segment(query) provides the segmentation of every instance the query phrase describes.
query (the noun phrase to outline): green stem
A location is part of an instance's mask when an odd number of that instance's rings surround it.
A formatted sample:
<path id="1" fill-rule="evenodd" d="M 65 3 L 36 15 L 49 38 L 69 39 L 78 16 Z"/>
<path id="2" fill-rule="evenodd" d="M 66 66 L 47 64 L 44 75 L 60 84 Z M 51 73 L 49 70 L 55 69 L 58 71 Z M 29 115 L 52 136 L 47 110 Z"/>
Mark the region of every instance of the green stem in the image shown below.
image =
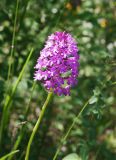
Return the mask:
<path id="1" fill-rule="evenodd" d="M 57 160 L 56 159 L 59 153 L 62 146 L 66 140 L 70 133 L 73 127 L 82 113 L 85 109 L 88 104 L 90 99 L 84 104 L 84 105 L 80 112 L 79 113 L 74 119 L 71 125 L 70 125 L 68 130 L 61 140 L 61 142 L 57 150 L 56 151 L 55 156 L 54 154 L 53 160 Z"/>
<path id="2" fill-rule="evenodd" d="M 33 140 L 38 128 L 39 128 L 40 124 L 41 121 L 45 112 L 47 106 L 51 98 L 53 93 L 51 92 L 50 91 L 45 102 L 43 106 L 39 117 L 33 129 L 32 133 L 28 142 L 26 153 L 25 160 L 28 160 L 29 158 L 30 148 Z"/>
<path id="3" fill-rule="evenodd" d="M 12 60 L 14 49 L 15 42 L 16 28 L 17 19 L 19 4 L 19 0 L 17 0 L 16 3 L 15 17 L 14 22 L 13 33 L 12 38 L 11 49 L 10 56 L 10 60 Z M 8 75 L 7 79 L 9 80 L 11 72 L 12 63 L 10 61 L 8 71 Z"/>

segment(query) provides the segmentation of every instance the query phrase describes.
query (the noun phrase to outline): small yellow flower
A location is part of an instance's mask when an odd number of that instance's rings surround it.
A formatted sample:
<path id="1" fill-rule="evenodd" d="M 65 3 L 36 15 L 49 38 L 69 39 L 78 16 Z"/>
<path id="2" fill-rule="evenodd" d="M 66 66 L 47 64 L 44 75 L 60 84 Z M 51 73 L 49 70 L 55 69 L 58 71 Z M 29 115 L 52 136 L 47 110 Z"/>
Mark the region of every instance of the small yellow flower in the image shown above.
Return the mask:
<path id="1" fill-rule="evenodd" d="M 76 10 L 77 13 L 80 12 L 81 8 L 82 7 L 78 6 L 77 5 Z"/>
<path id="2" fill-rule="evenodd" d="M 68 2 L 66 5 L 66 7 L 68 10 L 72 10 L 72 4 Z"/>
<path id="3" fill-rule="evenodd" d="M 106 28 L 107 24 L 107 20 L 105 19 L 101 19 L 100 21 L 100 25 L 102 28 Z"/>

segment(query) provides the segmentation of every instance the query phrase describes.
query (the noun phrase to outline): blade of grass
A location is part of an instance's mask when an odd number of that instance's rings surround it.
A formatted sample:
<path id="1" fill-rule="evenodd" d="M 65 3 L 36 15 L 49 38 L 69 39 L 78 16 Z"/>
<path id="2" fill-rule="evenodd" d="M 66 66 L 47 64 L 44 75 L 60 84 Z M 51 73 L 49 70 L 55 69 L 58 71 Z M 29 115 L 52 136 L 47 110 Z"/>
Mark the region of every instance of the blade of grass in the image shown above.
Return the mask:
<path id="1" fill-rule="evenodd" d="M 17 0 L 16 3 L 16 7 L 15 14 L 14 23 L 13 32 L 11 46 L 10 57 L 10 61 L 12 61 L 14 50 L 15 41 L 16 31 L 17 18 L 18 14 L 19 2 L 19 0 Z M 9 80 L 11 73 L 12 62 L 9 63 L 8 74 L 7 79 L 9 82 Z"/>
<path id="2" fill-rule="evenodd" d="M 1 120 L 0 135 L 0 149 L 1 149 L 3 133 L 4 129 L 6 126 L 5 122 L 7 121 L 8 117 L 7 115 L 10 107 L 11 105 L 11 101 L 12 103 L 13 97 L 14 95 L 18 85 L 24 73 L 24 71 L 30 59 L 33 52 L 33 47 L 30 52 L 24 65 L 21 71 L 15 84 L 14 85 L 13 90 L 12 88 L 11 96 L 7 95 L 5 103 L 3 110 L 2 119 Z"/>
<path id="3" fill-rule="evenodd" d="M 15 154 L 20 151 L 18 150 L 14 150 L 16 151 L 11 152 L 8 154 L 0 158 L 0 160 L 4 160 L 10 156 Z"/>
<path id="4" fill-rule="evenodd" d="M 66 133 L 61 140 L 60 144 L 57 150 L 56 151 L 55 156 L 54 154 L 53 160 L 56 160 L 57 157 L 63 144 L 64 144 L 69 135 L 71 131 L 78 119 L 81 115 L 89 103 L 89 100 L 92 98 L 90 97 L 88 101 L 87 99 L 87 101 L 84 105 L 79 113 L 74 119 L 72 123 L 69 127 L 69 128 Z"/>
<path id="5" fill-rule="evenodd" d="M 27 126 L 23 125 L 18 136 L 16 141 L 12 149 L 12 151 L 16 150 L 18 147 L 20 143 L 21 142 L 25 132 L 25 127 Z M 33 93 L 36 86 L 36 81 L 34 81 L 32 86 L 31 93 L 28 104 L 26 108 L 25 114 L 24 117 L 24 121 L 26 121 L 28 113 L 29 113 L 31 100 L 32 100 Z M 8 160 L 12 160 L 12 159 L 14 155 L 10 155 L 12 156 L 9 156 Z"/>
<path id="6" fill-rule="evenodd" d="M 21 15 L 20 16 L 19 29 L 19 31 L 22 26 L 23 22 L 23 21 L 25 17 L 25 15 L 27 11 L 27 9 L 29 5 L 29 2 L 32 0 L 24 0 L 26 1 L 22 1 L 23 5 L 23 11 Z"/>
<path id="7" fill-rule="evenodd" d="M 62 16 L 64 12 L 66 4 L 67 2 L 68 4 L 69 0 L 65 0 L 64 2 L 64 6 L 62 7 L 61 7 L 59 15 L 56 21 L 56 23 L 54 27 L 55 29 L 59 23 Z"/>
<path id="8" fill-rule="evenodd" d="M 113 82 L 112 85 L 115 85 L 116 83 L 116 82 Z"/>

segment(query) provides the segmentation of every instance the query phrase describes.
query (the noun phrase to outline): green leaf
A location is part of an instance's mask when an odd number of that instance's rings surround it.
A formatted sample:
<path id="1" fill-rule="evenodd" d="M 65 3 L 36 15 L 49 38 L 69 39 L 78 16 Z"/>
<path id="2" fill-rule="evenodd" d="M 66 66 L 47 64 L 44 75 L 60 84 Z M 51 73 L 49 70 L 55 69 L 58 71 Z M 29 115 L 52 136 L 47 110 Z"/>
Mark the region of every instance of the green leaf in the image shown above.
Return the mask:
<path id="1" fill-rule="evenodd" d="M 89 104 L 92 104 L 97 102 L 98 98 L 94 96 L 93 95 L 89 101 Z"/>
<path id="2" fill-rule="evenodd" d="M 73 153 L 72 153 L 68 155 L 61 160 L 81 160 L 81 159 L 77 154 Z"/>

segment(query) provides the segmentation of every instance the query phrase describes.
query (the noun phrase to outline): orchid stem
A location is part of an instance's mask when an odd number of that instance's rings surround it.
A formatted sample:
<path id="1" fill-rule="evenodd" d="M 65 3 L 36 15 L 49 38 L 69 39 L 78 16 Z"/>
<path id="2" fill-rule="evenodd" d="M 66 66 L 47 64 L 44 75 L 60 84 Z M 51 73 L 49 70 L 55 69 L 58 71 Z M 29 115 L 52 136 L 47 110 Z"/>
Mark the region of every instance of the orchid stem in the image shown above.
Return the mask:
<path id="1" fill-rule="evenodd" d="M 53 93 L 51 92 L 50 91 L 45 102 L 40 113 L 40 115 L 33 129 L 32 133 L 28 142 L 26 153 L 25 160 L 29 160 L 29 158 L 30 148 L 33 141 L 35 135 L 40 125 L 40 123 L 43 117 L 47 106 L 51 98 Z"/>

